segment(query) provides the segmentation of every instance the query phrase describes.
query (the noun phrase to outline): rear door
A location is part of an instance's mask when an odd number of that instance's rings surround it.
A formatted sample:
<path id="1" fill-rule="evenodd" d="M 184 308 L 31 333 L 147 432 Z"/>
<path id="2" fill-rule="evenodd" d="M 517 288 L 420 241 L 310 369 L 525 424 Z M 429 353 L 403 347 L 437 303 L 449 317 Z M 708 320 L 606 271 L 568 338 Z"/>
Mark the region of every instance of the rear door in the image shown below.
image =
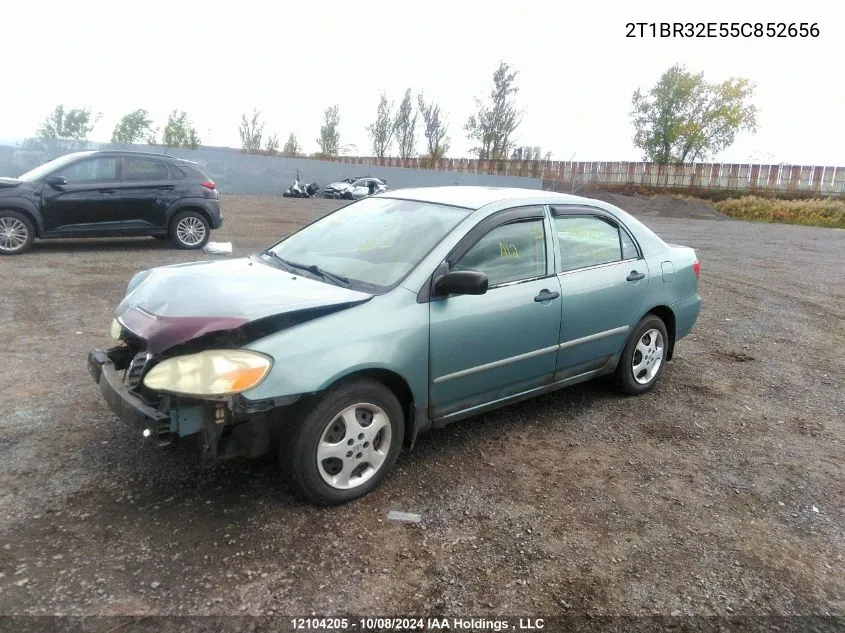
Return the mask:
<path id="1" fill-rule="evenodd" d="M 165 162 L 154 158 L 125 156 L 122 160 L 122 175 L 119 193 L 127 224 L 126 228 L 142 230 L 164 226 L 167 210 L 178 197 L 177 182 Z"/>
<path id="2" fill-rule="evenodd" d="M 119 198 L 117 194 L 119 183 L 119 158 L 112 156 L 98 156 L 80 160 L 53 174 L 65 178 L 68 183 L 58 188 L 47 186 L 43 187 L 42 208 L 46 232 L 82 232 L 98 230 L 122 219 Z"/>
<path id="3" fill-rule="evenodd" d="M 562 380 L 601 369 L 621 350 L 640 314 L 649 283 L 649 271 L 636 243 L 629 232 L 611 215 L 602 210 L 588 207 L 563 206 L 551 208 L 557 254 L 556 263 L 562 293 L 560 350 L 557 357 L 555 380 Z"/>

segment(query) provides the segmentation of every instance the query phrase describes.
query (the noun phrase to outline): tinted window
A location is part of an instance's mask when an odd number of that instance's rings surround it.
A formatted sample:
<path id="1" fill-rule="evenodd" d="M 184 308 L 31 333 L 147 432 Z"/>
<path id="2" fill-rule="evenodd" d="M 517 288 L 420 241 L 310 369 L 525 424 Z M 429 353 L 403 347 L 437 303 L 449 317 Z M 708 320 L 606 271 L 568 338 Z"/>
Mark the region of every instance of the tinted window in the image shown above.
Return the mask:
<path id="1" fill-rule="evenodd" d="M 629 259 L 636 259 L 639 255 L 636 247 L 633 241 L 626 231 L 620 230 L 622 245 L 622 259 L 626 260 Z"/>
<path id="2" fill-rule="evenodd" d="M 117 162 L 117 158 L 112 158 L 100 157 L 84 160 L 76 163 L 71 166 L 60 171 L 56 175 L 66 178 L 70 182 L 93 182 L 112 181 L 116 180 Z"/>
<path id="3" fill-rule="evenodd" d="M 621 261 L 622 257 L 619 229 L 603 219 L 596 217 L 556 216 L 554 222 L 558 237 L 561 255 L 561 270 L 565 271 L 617 261 Z"/>
<path id="4" fill-rule="evenodd" d="M 546 274 L 545 232 L 542 219 L 535 219 L 507 224 L 493 229 L 478 241 L 454 266 L 452 270 L 474 270 L 485 272 L 488 276 L 490 286 L 542 276 Z"/>
<path id="5" fill-rule="evenodd" d="M 123 171 L 123 179 L 127 181 L 159 181 L 168 179 L 168 172 L 166 167 L 162 162 L 150 159 L 128 158 L 124 158 Z"/>

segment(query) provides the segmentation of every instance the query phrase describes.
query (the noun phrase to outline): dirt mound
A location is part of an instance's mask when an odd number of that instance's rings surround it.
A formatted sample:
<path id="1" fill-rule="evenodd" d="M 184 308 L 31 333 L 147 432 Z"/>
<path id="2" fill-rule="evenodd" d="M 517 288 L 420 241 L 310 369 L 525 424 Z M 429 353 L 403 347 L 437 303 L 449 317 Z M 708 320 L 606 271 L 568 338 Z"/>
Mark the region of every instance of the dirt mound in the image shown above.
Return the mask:
<path id="1" fill-rule="evenodd" d="M 595 191 L 585 195 L 589 197 L 601 200 L 619 207 L 635 216 L 660 217 L 686 219 L 697 219 L 730 220 L 729 216 L 722 214 L 706 202 L 698 199 L 682 199 L 667 195 L 650 196 L 626 195 Z"/>

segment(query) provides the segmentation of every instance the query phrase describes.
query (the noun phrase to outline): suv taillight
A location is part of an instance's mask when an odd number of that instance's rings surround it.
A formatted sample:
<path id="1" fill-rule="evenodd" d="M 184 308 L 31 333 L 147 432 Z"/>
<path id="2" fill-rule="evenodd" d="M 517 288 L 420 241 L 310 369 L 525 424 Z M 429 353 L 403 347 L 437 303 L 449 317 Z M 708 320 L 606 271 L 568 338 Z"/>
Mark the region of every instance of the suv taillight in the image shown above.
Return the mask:
<path id="1" fill-rule="evenodd" d="M 700 265 L 698 260 L 696 259 L 693 264 L 693 268 L 697 278 L 701 277 L 700 276 Z"/>
<path id="2" fill-rule="evenodd" d="M 215 183 L 211 180 L 210 179 L 201 183 L 201 186 L 205 187 L 213 191 L 216 187 Z"/>

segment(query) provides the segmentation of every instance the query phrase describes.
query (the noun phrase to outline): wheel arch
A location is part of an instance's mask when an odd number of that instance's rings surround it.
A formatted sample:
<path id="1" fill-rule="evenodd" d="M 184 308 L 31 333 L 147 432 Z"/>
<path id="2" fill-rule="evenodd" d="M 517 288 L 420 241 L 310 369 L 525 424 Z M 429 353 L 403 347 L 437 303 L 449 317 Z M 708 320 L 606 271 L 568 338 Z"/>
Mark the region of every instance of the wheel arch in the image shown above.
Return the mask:
<path id="1" fill-rule="evenodd" d="M 420 425 L 420 413 L 415 405 L 414 395 L 409 383 L 403 376 L 393 370 L 381 367 L 366 367 L 352 370 L 350 372 L 334 378 L 322 387 L 321 392 L 343 383 L 359 379 L 369 379 L 381 383 L 391 391 L 398 399 L 405 415 L 404 428 L 405 426 L 404 443 L 406 448 L 412 448 Z"/>
<path id="2" fill-rule="evenodd" d="M 198 213 L 203 216 L 210 228 L 212 224 L 212 220 L 210 212 L 200 204 L 195 202 L 187 202 L 174 207 L 173 207 L 167 217 L 167 230 L 170 231 L 170 225 L 177 214 L 187 211 L 192 211 Z"/>
<path id="3" fill-rule="evenodd" d="M 12 199 L 11 201 L 7 200 L 0 201 L 0 211 L 13 211 L 25 215 L 31 222 L 35 230 L 35 237 L 40 237 L 43 232 L 43 224 L 41 216 L 33 205 L 22 203 L 22 201 Z"/>
<path id="4" fill-rule="evenodd" d="M 673 355 L 676 337 L 676 318 L 672 309 L 665 305 L 659 305 L 653 307 L 646 312 L 642 318 L 650 314 L 652 314 L 660 318 L 666 327 L 669 339 L 668 344 L 668 348 L 666 358 L 667 361 L 671 360 Z"/>

